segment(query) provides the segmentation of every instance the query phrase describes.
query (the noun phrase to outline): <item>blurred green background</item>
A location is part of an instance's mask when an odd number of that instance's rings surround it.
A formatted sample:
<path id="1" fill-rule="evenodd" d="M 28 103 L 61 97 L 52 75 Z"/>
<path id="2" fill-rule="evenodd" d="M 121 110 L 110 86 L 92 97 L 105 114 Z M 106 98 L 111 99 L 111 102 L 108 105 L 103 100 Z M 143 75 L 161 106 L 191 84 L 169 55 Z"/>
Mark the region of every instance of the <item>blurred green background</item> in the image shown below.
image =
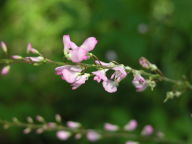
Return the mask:
<path id="1" fill-rule="evenodd" d="M 192 0 L 0 0 L 0 39 L 6 42 L 10 51 L 10 55 L 17 54 L 25 55 L 27 42 L 31 42 L 34 48 L 38 49 L 48 57 L 57 60 L 63 61 L 63 49 L 62 36 L 65 34 L 70 34 L 72 39 L 80 45 L 88 36 L 95 36 L 99 42 L 94 52 L 101 60 L 106 61 L 115 60 L 126 65 L 132 66 L 139 69 L 138 58 L 144 56 L 154 63 L 156 63 L 165 74 L 171 78 L 180 79 L 184 74 L 192 81 L 192 8 Z M 139 123 L 138 132 L 146 124 L 152 124 L 158 130 L 164 132 L 167 137 L 171 139 L 179 139 L 184 141 L 188 144 L 192 144 L 192 119 L 190 115 L 192 111 L 192 104 L 191 91 L 186 92 L 182 97 L 163 103 L 166 92 L 171 89 L 170 85 L 161 82 L 154 91 L 147 90 L 141 93 L 136 93 L 134 88 L 131 84 L 131 75 L 120 83 L 117 94 L 109 94 L 103 90 L 102 86 L 94 81 L 90 80 L 76 91 L 72 91 L 69 85 L 54 74 L 54 65 L 44 65 L 37 67 L 25 64 L 16 64 L 11 67 L 11 71 L 9 75 L 4 77 L 0 77 L 0 119 L 11 120 L 13 116 L 23 120 L 29 115 L 34 117 L 39 114 L 49 120 L 53 120 L 55 113 L 60 113 L 65 121 L 70 120 L 78 121 L 88 128 L 102 128 L 104 122 L 110 122 L 122 126 L 131 119 L 136 119 Z M 16 128 L 12 128 L 8 131 L 0 128 L 0 143 L 5 144 L 33 144 L 74 143 L 85 144 L 89 143 L 84 139 L 77 141 L 72 139 L 66 142 L 61 142 L 55 138 L 55 133 L 46 133 L 42 135 L 37 135 L 33 133 L 23 137 L 22 129 Z M 115 144 L 125 143 L 125 139 L 106 139 L 95 143 L 102 144 L 106 143 Z"/>

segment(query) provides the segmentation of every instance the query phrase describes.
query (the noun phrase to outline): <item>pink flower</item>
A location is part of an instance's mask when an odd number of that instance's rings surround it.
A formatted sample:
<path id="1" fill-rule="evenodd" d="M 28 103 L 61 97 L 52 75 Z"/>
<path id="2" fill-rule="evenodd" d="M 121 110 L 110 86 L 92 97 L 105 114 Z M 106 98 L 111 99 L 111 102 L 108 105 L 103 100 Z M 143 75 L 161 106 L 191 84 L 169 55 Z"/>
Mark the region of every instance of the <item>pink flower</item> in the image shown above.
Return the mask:
<path id="1" fill-rule="evenodd" d="M 31 43 L 30 42 L 27 46 L 27 53 L 39 54 L 39 51 L 34 48 L 33 48 Z"/>
<path id="2" fill-rule="evenodd" d="M 90 74 L 87 73 L 81 74 L 82 68 L 80 66 L 66 65 L 65 66 L 57 67 L 55 70 L 57 75 L 61 75 L 62 77 L 62 79 L 71 84 L 73 90 L 77 89 L 80 86 L 85 83 L 86 79 L 87 81 L 88 79 L 90 75 Z"/>
<path id="3" fill-rule="evenodd" d="M 146 125 L 143 129 L 141 133 L 143 136 L 148 136 L 152 134 L 154 130 L 152 126 L 150 125 Z"/>
<path id="4" fill-rule="evenodd" d="M 84 74 L 77 77 L 75 82 L 71 84 L 72 88 L 72 90 L 74 90 L 81 86 L 81 85 L 85 83 L 86 79 L 87 81 L 88 79 L 90 75 L 91 74 L 85 73 Z"/>
<path id="5" fill-rule="evenodd" d="M 99 70 L 91 73 L 95 76 L 94 77 L 93 79 L 97 81 L 99 83 L 102 81 L 100 80 L 107 81 L 108 79 L 106 75 L 106 71 L 107 73 L 108 69 L 101 69 L 103 70 Z"/>
<path id="6" fill-rule="evenodd" d="M 71 128 L 76 129 L 80 127 L 82 125 L 80 123 L 72 121 L 68 121 L 67 124 L 68 127 Z"/>
<path id="7" fill-rule="evenodd" d="M 139 74 L 135 74 L 134 76 L 134 80 L 133 78 L 132 82 L 135 87 L 137 92 L 141 92 L 145 90 L 148 85 L 147 84 L 147 83 L 143 77 Z"/>
<path id="8" fill-rule="evenodd" d="M 57 138 L 61 140 L 67 140 L 71 135 L 71 133 L 67 131 L 61 130 L 60 132 L 59 130 L 56 134 Z"/>
<path id="9" fill-rule="evenodd" d="M 120 128 L 117 126 L 109 123 L 105 123 L 104 125 L 104 129 L 108 131 L 116 131 Z"/>
<path id="10" fill-rule="evenodd" d="M 69 83 L 74 83 L 76 80 L 77 76 L 81 74 L 82 68 L 80 66 L 66 65 L 65 66 L 61 66 L 56 68 L 55 70 L 57 75 L 61 75 L 63 80 L 64 80 Z"/>
<path id="11" fill-rule="evenodd" d="M 102 84 L 105 90 L 106 91 L 110 93 L 113 93 L 117 91 L 117 87 L 120 81 L 126 77 L 127 75 L 127 71 L 126 73 L 125 69 L 123 65 L 117 65 L 117 67 L 114 63 L 110 62 L 112 63 L 107 63 L 100 61 L 96 60 L 95 63 L 102 66 L 111 68 L 111 69 L 115 71 L 111 76 L 111 77 L 109 80 L 106 76 L 106 72 L 109 70 L 107 68 L 105 69 L 94 72 L 92 73 L 95 75 L 94 80 L 98 81 L 96 82 L 101 82 L 99 81 L 103 80 Z"/>
<path id="12" fill-rule="evenodd" d="M 1 75 L 7 75 L 8 74 L 10 70 L 10 66 L 8 65 L 4 67 L 3 67 L 1 71 Z"/>
<path id="13" fill-rule="evenodd" d="M 114 81 L 110 80 L 106 80 L 108 81 L 103 81 L 103 83 L 102 84 L 105 90 L 106 91 L 110 93 L 113 93 L 117 91 L 117 89 L 118 83 Z"/>
<path id="14" fill-rule="evenodd" d="M 132 141 L 128 141 L 124 144 L 140 144 L 138 142 Z"/>
<path id="15" fill-rule="evenodd" d="M 77 46 L 75 43 L 70 40 L 70 36 L 68 35 L 64 35 L 63 37 L 64 49 L 64 53 L 66 57 L 70 60 L 75 63 L 82 62 L 80 61 L 87 60 L 89 58 L 88 53 L 94 49 L 97 43 L 97 42 L 96 38 L 92 37 L 87 38 L 81 46 Z"/>
<path id="16" fill-rule="evenodd" d="M 130 122 L 126 125 L 125 125 L 124 129 L 128 131 L 132 131 L 136 129 L 138 124 L 137 125 L 137 121 L 136 120 L 133 120 L 129 121 Z"/>
<path id="17" fill-rule="evenodd" d="M 113 68 L 112 68 L 115 72 L 111 75 L 111 79 L 115 79 L 115 81 L 119 82 L 127 76 L 127 71 L 126 73 L 125 69 L 123 65 L 119 65 L 117 66 Z"/>
<path id="18" fill-rule="evenodd" d="M 102 136 L 98 133 L 92 130 L 89 130 L 86 135 L 87 139 L 92 142 L 99 140 L 101 137 Z"/>

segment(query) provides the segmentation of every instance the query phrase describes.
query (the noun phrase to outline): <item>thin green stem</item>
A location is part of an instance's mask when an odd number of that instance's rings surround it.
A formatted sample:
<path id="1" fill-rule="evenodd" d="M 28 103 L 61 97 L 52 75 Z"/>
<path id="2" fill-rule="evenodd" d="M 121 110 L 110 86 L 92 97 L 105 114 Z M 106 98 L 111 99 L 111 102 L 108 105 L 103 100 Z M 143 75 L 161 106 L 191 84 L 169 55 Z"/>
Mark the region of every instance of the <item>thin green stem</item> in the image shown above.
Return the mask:
<path id="1" fill-rule="evenodd" d="M 137 71 L 141 74 L 145 76 L 149 77 L 155 80 L 169 82 L 167 83 L 171 83 L 177 86 L 184 86 L 189 89 L 192 90 L 192 84 L 188 81 L 177 80 L 171 79 L 163 75 L 161 71 L 161 73 L 153 73 L 147 72 L 143 70 L 137 70 L 130 67 L 128 67 L 130 68 L 125 70 L 128 72 L 129 72 L 133 73 Z M 78 65 L 84 68 L 88 68 L 105 69 L 111 69 L 115 66 L 105 66 L 98 64 L 92 64 L 80 63 L 76 63 L 62 62 L 55 61 L 47 58 L 44 58 L 44 61 L 39 63 L 47 64 L 52 64 L 60 66 L 65 65 Z M 19 63 L 24 63 L 33 64 L 38 62 L 28 61 L 27 61 L 23 59 L 19 60 L 9 59 L 0 59 L 0 63 L 3 64 L 9 65 Z"/>

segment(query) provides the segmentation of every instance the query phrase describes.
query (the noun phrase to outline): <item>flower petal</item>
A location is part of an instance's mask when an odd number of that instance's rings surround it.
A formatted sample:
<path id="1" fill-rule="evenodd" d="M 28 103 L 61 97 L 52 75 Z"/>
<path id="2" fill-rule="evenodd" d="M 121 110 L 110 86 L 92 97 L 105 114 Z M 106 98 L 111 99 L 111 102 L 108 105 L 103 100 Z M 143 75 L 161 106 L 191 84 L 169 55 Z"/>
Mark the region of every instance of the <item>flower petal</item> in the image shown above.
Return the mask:
<path id="1" fill-rule="evenodd" d="M 105 90 L 106 91 L 110 93 L 113 93 L 117 91 L 117 89 L 118 83 L 115 82 L 111 80 L 106 80 L 108 81 L 103 81 L 103 83 L 102 83 Z"/>
<path id="2" fill-rule="evenodd" d="M 87 51 L 92 51 L 95 47 L 97 43 L 97 41 L 95 37 L 91 37 L 87 38 L 84 42 L 84 43 L 79 47 Z"/>

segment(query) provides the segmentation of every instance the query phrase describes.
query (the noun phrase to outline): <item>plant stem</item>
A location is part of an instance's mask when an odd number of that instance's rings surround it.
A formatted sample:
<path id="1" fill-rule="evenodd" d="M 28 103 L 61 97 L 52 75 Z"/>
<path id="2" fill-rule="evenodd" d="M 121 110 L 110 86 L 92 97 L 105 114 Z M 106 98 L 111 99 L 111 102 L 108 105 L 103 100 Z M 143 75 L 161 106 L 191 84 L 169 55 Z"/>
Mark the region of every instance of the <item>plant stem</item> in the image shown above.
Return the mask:
<path id="1" fill-rule="evenodd" d="M 132 134 L 130 132 L 122 131 L 113 132 L 101 130 L 93 130 L 96 132 L 100 134 L 101 134 L 102 138 L 126 138 L 130 140 L 133 140 L 141 142 L 155 142 L 165 144 L 184 144 L 184 142 L 172 140 L 169 140 L 161 137 L 155 136 L 144 136 Z M 67 127 L 64 126 L 60 124 L 56 123 L 55 127 L 48 127 L 48 123 L 42 123 L 38 124 L 32 123 L 24 123 L 19 121 L 15 122 L 11 122 L 4 120 L 0 120 L 0 124 L 6 125 L 10 127 L 14 127 L 29 128 L 32 130 L 36 130 L 40 128 L 45 128 L 46 125 L 47 127 L 48 128 L 44 130 L 47 131 L 58 131 L 63 130 L 71 132 L 73 134 L 81 134 L 85 136 L 91 129 L 83 129 L 85 128 L 74 129 Z"/>

